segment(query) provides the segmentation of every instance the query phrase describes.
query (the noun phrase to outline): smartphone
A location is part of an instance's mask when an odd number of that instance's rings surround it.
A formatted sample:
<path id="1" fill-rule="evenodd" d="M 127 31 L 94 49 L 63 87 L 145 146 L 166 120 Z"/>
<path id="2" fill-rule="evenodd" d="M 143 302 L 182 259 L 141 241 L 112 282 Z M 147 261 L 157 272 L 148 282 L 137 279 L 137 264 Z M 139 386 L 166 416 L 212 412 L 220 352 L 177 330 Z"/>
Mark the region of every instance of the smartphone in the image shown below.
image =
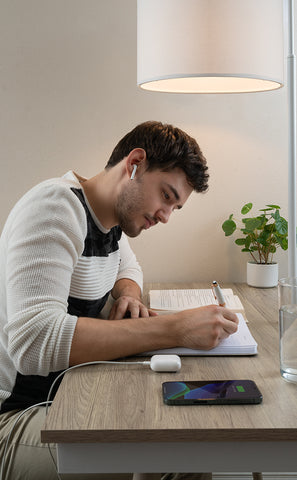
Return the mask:
<path id="1" fill-rule="evenodd" d="M 162 383 L 163 399 L 167 405 L 179 405 L 224 404 L 258 404 L 262 402 L 262 395 L 254 381 L 250 380 L 215 380 L 211 381 L 174 381 L 166 382 Z"/>

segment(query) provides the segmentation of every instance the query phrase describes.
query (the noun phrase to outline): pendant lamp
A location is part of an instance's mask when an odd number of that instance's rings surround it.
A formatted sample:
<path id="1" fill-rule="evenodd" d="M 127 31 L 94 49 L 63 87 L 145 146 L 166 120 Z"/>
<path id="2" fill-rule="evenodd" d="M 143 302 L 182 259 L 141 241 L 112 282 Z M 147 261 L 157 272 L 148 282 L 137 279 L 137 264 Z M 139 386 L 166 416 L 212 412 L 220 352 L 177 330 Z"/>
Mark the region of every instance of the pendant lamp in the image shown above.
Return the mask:
<path id="1" fill-rule="evenodd" d="M 262 91 L 276 89 L 283 85 L 283 29 L 282 0 L 138 0 L 138 24 L 137 35 L 138 57 L 138 84 L 141 88 L 154 91 L 188 93 L 229 93 Z"/>

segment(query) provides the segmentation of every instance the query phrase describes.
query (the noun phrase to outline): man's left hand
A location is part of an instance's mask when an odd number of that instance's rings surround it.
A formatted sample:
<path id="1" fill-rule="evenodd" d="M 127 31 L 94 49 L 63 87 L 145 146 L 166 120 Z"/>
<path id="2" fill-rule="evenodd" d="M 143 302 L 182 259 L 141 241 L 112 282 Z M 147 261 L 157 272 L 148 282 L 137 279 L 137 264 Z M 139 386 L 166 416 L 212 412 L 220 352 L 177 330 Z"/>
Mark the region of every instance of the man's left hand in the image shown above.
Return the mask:
<path id="1" fill-rule="evenodd" d="M 124 295 L 117 298 L 114 303 L 113 307 L 112 307 L 108 318 L 113 320 L 117 320 L 129 317 L 134 318 L 156 316 L 157 313 L 148 308 L 138 299 L 134 297 L 126 295 Z"/>

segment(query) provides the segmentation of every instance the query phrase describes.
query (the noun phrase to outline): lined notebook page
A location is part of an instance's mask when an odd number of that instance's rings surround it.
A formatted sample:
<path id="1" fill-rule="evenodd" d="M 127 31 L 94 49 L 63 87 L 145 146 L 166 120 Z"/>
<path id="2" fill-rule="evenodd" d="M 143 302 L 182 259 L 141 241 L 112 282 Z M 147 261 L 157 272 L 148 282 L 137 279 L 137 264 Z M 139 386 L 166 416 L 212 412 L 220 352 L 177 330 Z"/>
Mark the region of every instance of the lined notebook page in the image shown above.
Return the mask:
<path id="1" fill-rule="evenodd" d="M 178 311 L 213 304 L 217 303 L 214 296 L 212 289 L 184 289 L 178 290 L 171 289 L 167 290 L 150 290 L 149 294 L 150 308 L 157 310 Z M 226 302 L 226 307 L 233 310 L 244 310 L 241 302 L 238 296 L 234 295 L 232 289 L 221 289 Z"/>

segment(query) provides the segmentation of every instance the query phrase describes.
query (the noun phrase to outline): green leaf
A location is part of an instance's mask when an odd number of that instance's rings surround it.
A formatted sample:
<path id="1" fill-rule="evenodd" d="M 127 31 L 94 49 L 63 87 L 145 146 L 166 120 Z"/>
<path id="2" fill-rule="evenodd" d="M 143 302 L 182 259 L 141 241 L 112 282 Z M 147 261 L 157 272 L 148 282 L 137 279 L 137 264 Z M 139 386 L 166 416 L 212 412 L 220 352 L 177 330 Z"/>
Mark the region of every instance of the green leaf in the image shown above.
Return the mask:
<path id="1" fill-rule="evenodd" d="M 222 224 L 222 228 L 225 234 L 225 236 L 229 236 L 233 234 L 236 229 L 236 223 L 232 220 L 232 216 L 230 216 L 228 220 L 227 220 Z"/>
<path id="2" fill-rule="evenodd" d="M 249 234 L 246 238 L 245 247 L 248 248 L 250 247 L 252 240 L 250 235 Z"/>
<path id="3" fill-rule="evenodd" d="M 235 243 L 238 245 L 246 245 L 246 239 L 244 238 L 239 238 L 235 240 Z"/>
<path id="4" fill-rule="evenodd" d="M 267 205 L 267 207 L 274 209 L 275 209 L 279 210 L 281 207 L 277 205 Z"/>
<path id="5" fill-rule="evenodd" d="M 259 211 L 266 212 L 271 212 L 269 211 L 274 210 L 274 208 L 266 208 L 262 209 L 259 209 Z"/>
<path id="6" fill-rule="evenodd" d="M 286 235 L 288 231 L 288 222 L 282 217 L 278 217 L 280 218 L 276 219 L 275 224 L 277 232 L 282 235 Z"/>
<path id="7" fill-rule="evenodd" d="M 246 214 L 252 209 L 253 205 L 252 203 L 248 203 L 244 205 L 241 210 L 241 214 L 245 215 Z"/>
<path id="8" fill-rule="evenodd" d="M 271 224 L 266 224 L 264 228 L 264 231 L 270 233 L 271 235 L 271 233 L 276 231 L 275 224 L 276 223 L 269 223 Z"/>
<path id="9" fill-rule="evenodd" d="M 275 205 L 267 205 L 268 208 L 259 209 L 259 211 L 261 211 L 265 212 L 266 215 L 266 212 L 271 212 L 273 210 L 274 210 L 278 211 L 280 208 L 279 206 Z M 270 214 L 273 215 L 272 213 Z"/>
<path id="10" fill-rule="evenodd" d="M 282 241 L 281 243 L 280 241 L 280 245 L 283 250 L 287 250 L 288 248 L 288 240 L 287 238 L 283 238 Z"/>
<path id="11" fill-rule="evenodd" d="M 262 223 L 262 219 L 259 217 L 255 217 L 257 218 L 253 218 L 243 219 L 243 221 L 245 225 L 245 230 L 250 233 L 257 229 L 261 227 Z"/>
<path id="12" fill-rule="evenodd" d="M 275 221 L 279 219 L 280 217 L 280 215 L 279 210 L 277 210 L 273 213 L 271 213 L 271 215 L 275 220 Z"/>
<path id="13" fill-rule="evenodd" d="M 276 240 L 280 246 L 283 250 L 287 250 L 288 248 L 288 241 L 287 237 L 279 236 L 276 232 L 275 236 Z"/>
<path id="14" fill-rule="evenodd" d="M 265 215 L 260 215 L 262 216 L 255 217 L 257 218 L 259 222 L 259 226 L 256 228 L 260 229 L 263 229 L 267 223 L 268 220 Z"/>

